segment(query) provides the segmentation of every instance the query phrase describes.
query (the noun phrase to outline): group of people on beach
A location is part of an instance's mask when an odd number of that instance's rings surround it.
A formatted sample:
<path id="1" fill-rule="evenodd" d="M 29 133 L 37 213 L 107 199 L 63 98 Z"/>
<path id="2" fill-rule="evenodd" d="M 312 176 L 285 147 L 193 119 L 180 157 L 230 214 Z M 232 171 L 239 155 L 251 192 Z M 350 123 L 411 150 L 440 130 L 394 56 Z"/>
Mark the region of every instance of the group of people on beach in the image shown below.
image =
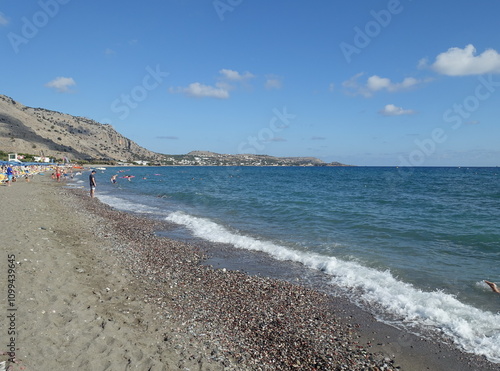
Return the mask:
<path id="1" fill-rule="evenodd" d="M 16 165 L 6 164 L 1 166 L 0 173 L 0 182 L 4 183 L 8 186 L 20 179 L 24 178 L 26 182 L 29 182 L 34 174 L 36 174 L 42 171 L 42 167 L 38 165 Z"/>
<path id="2" fill-rule="evenodd" d="M 7 163 L 0 167 L 0 182 L 8 186 L 17 181 L 24 178 L 26 182 L 29 182 L 35 174 L 52 171 L 51 177 L 58 182 L 62 180 L 73 179 L 74 175 L 73 170 L 75 168 L 57 164 L 35 165 L 37 164 L 23 165 L 25 164 L 14 165 Z M 81 174 L 79 171 L 75 175 Z"/>
<path id="3" fill-rule="evenodd" d="M 91 172 L 89 176 L 90 196 L 91 197 L 93 198 L 95 195 L 95 190 L 97 185 L 95 176 L 96 172 L 96 170 L 91 170 Z M 117 176 L 115 173 L 110 179 L 111 183 L 116 184 L 117 182 Z"/>
<path id="4" fill-rule="evenodd" d="M 89 176 L 90 194 L 91 197 L 95 197 L 96 180 L 95 176 L 96 172 L 96 170 L 92 170 Z M 116 184 L 118 175 L 116 174 L 115 174 L 111 176 L 110 181 L 111 183 Z M 121 177 L 130 181 L 135 176 L 128 175 Z"/>
<path id="5" fill-rule="evenodd" d="M 62 181 L 60 180 L 62 179 L 67 180 L 69 176 L 69 178 L 73 179 L 74 177 L 73 168 L 71 167 L 69 168 L 57 166 L 51 176 L 52 178 L 58 182 Z"/>

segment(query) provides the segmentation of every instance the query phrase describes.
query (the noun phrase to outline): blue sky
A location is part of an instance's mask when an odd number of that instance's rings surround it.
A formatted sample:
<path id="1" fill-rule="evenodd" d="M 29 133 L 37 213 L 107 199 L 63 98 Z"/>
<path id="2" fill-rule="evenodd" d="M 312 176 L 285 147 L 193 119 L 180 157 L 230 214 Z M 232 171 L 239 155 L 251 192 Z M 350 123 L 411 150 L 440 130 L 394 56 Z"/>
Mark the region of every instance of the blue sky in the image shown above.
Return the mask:
<path id="1" fill-rule="evenodd" d="M 43 0 L 27 2 L 0 0 L 0 92 L 28 106 L 41 107 L 109 123 L 118 131 L 148 149 L 167 154 L 183 154 L 193 150 L 206 150 L 221 153 L 255 153 L 279 156 L 309 156 L 356 165 L 419 166 L 500 166 L 500 22 L 500 2 L 492 0 L 464 1 L 397 0 L 381 1 L 323 0 L 311 2 L 288 0 L 186 0 L 114 1 Z"/>

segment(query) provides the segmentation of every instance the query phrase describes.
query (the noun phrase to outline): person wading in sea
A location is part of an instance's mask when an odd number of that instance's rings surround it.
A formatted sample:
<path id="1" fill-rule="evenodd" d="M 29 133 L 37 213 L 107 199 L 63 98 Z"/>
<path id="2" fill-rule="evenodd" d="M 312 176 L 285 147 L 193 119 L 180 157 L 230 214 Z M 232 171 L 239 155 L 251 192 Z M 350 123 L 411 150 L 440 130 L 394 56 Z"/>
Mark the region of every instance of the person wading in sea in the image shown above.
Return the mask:
<path id="1" fill-rule="evenodd" d="M 92 170 L 90 176 L 89 174 L 90 190 L 90 197 L 92 197 L 93 199 L 94 196 L 96 185 L 95 175 L 96 171 L 94 170 Z"/>

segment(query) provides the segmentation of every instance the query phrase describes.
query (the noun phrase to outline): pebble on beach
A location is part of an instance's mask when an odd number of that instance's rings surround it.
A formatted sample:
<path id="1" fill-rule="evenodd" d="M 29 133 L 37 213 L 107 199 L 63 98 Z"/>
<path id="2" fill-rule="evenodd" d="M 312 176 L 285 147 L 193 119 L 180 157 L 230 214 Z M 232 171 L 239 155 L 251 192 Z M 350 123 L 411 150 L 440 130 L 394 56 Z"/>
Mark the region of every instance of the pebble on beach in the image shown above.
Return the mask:
<path id="1" fill-rule="evenodd" d="M 198 247 L 155 235 L 155 231 L 169 227 L 165 222 L 141 218 L 129 213 L 117 211 L 99 202 L 89 202 L 76 190 L 72 190 L 86 210 L 107 220 L 96 233 L 96 238 L 114 239 L 112 254 L 124 264 L 142 284 L 144 301 L 158 307 L 158 320 L 176 321 L 179 338 L 189 336 L 197 341 L 198 352 L 205 354 L 214 361 L 224 363 L 228 369 L 275 370 L 301 369 L 306 370 L 393 370 L 393 362 L 384 355 L 371 353 L 364 345 L 359 343 L 355 325 L 345 321 L 340 321 L 335 310 L 335 298 L 319 292 L 285 281 L 250 275 L 237 271 L 218 269 L 200 264 L 205 257 Z M 164 338 L 175 337 L 175 334 L 166 334 Z"/>

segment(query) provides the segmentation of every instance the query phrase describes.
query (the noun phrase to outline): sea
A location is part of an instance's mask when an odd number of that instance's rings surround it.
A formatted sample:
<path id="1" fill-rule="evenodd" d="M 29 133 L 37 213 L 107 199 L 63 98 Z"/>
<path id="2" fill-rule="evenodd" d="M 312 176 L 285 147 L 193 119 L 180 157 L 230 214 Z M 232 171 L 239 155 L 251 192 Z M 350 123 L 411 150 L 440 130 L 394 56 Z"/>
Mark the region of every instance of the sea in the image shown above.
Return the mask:
<path id="1" fill-rule="evenodd" d="M 254 273 L 296 279 L 338 295 L 339 290 L 357 305 L 374 313 L 379 320 L 423 336 L 434 333 L 451 341 L 462 351 L 483 355 L 493 362 L 500 363 L 500 295 L 495 293 L 485 284 L 484 280 L 500 283 L 500 168 L 444 167 L 414 168 L 396 167 L 110 167 L 98 171 L 96 196 L 103 202 L 117 209 L 171 222 L 173 227 L 162 233 L 171 238 L 223 246 L 225 253 L 218 253 L 217 266 L 237 267 Z M 80 186 L 88 188 L 88 173 L 84 173 L 74 181 Z M 117 183 L 113 184 L 109 178 L 117 173 Z"/>

